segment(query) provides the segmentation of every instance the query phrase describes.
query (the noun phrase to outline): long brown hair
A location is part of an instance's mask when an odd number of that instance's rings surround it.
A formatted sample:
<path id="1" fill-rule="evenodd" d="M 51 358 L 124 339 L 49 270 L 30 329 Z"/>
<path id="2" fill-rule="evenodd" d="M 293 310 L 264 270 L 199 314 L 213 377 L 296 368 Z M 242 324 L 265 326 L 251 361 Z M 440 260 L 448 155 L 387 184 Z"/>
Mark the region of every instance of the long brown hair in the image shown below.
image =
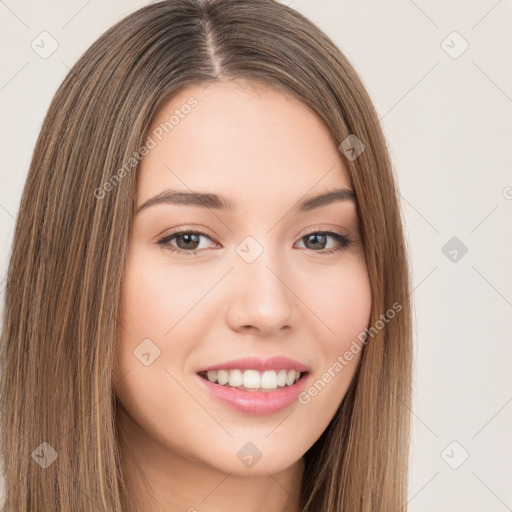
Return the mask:
<path id="1" fill-rule="evenodd" d="M 73 67 L 53 98 L 36 144 L 19 209 L 8 271 L 0 357 L 1 441 L 6 510 L 22 512 L 106 510 L 129 510 L 118 442 L 112 374 L 121 284 L 135 200 L 138 150 L 144 145 L 152 118 L 163 103 L 187 85 L 207 85 L 219 80 L 241 79 L 256 80 L 291 93 L 320 114 L 338 145 L 351 134 L 364 143 L 366 149 L 355 159 L 353 153 L 343 156 L 355 194 L 372 293 L 371 327 L 382 321 L 382 315 L 398 304 L 400 311 L 380 328 L 374 328 L 363 347 L 358 369 L 342 404 L 326 430 L 306 454 L 300 509 L 309 512 L 395 512 L 406 509 L 412 341 L 409 271 L 397 189 L 380 123 L 360 78 L 334 43 L 315 25 L 298 12 L 273 0 L 171 0 L 149 5 L 123 19 L 101 36 Z"/>

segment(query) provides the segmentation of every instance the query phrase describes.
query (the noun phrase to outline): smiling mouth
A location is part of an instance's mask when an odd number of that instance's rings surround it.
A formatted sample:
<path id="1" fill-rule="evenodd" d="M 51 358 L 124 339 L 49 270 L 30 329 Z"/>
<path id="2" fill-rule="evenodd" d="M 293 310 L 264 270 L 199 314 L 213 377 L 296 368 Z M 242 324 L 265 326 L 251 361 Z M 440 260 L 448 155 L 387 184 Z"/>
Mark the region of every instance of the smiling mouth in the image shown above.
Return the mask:
<path id="1" fill-rule="evenodd" d="M 288 388 L 295 385 L 298 381 L 304 378 L 310 372 L 300 372 L 293 370 L 282 369 L 280 370 L 269 370 L 262 372 L 250 369 L 246 370 L 235 369 L 233 370 L 219 370 L 198 372 L 198 375 L 211 383 L 224 387 L 251 392 L 270 392 Z"/>

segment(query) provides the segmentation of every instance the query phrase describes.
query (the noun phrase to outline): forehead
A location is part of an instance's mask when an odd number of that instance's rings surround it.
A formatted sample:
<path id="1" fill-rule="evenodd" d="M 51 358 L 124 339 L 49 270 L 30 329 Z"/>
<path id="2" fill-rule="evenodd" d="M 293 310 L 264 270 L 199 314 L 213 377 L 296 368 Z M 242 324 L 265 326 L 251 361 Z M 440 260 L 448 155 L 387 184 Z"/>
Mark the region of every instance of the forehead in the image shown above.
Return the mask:
<path id="1" fill-rule="evenodd" d="M 137 205 L 168 188 L 217 192 L 230 197 L 262 200 L 287 196 L 296 200 L 313 188 L 318 192 L 336 187 L 350 188 L 349 178 L 336 144 L 320 116 L 298 99 L 282 90 L 260 84 L 238 81 L 233 81 L 205 86 L 191 86 L 184 89 L 162 105 L 152 122 L 149 134 L 155 145 L 143 159 L 139 168 Z"/>

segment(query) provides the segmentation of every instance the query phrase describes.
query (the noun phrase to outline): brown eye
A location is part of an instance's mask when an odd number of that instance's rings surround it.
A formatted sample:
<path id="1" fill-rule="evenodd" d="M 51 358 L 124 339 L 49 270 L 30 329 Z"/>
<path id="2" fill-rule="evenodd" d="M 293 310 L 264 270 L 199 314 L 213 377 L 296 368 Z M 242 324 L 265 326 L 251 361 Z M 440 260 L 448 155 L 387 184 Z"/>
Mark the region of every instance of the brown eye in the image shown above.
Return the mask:
<path id="1" fill-rule="evenodd" d="M 157 244 L 173 252 L 179 252 L 185 254 L 190 254 L 192 255 L 204 249 L 197 249 L 200 244 L 200 239 L 203 237 L 211 240 L 211 238 L 205 233 L 197 231 L 180 231 L 164 237 L 157 241 Z M 173 240 L 176 240 L 176 245 L 169 243 Z"/>
<path id="2" fill-rule="evenodd" d="M 314 251 L 315 252 L 330 253 L 345 249 L 349 246 L 352 241 L 347 236 L 332 232 L 313 232 L 301 238 L 301 241 L 304 241 L 306 248 Z M 337 242 L 338 246 L 333 249 L 326 250 L 325 247 L 329 238 L 333 238 Z"/>
<path id="3" fill-rule="evenodd" d="M 196 249 L 199 244 L 199 238 L 201 237 L 194 233 L 186 233 L 184 234 L 175 235 L 174 238 L 176 239 L 178 247 L 181 249 Z"/>

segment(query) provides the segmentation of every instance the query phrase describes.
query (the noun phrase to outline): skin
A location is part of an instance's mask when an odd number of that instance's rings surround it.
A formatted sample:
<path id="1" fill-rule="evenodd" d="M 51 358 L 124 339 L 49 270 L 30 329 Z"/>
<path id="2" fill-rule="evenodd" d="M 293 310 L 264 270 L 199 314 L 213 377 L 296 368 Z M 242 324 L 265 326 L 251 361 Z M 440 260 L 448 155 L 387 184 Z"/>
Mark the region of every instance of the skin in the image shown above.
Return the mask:
<path id="1" fill-rule="evenodd" d="M 238 205 L 236 213 L 188 205 L 158 204 L 142 209 L 133 220 L 123 286 L 114 380 L 123 459 L 130 490 L 144 510 L 218 512 L 243 511 L 298 512 L 304 453 L 315 443 L 332 419 L 344 397 L 355 372 L 360 352 L 307 404 L 296 402 L 277 414 L 253 416 L 238 412 L 220 403 L 200 386 L 196 372 L 206 366 L 246 356 L 269 357 L 282 354 L 310 366 L 309 384 L 316 382 L 369 324 L 371 309 L 371 291 L 354 201 L 339 201 L 304 213 L 289 213 L 296 201 L 337 188 L 352 188 L 337 145 L 316 112 L 285 92 L 253 82 L 230 81 L 205 87 L 189 86 L 162 106 L 152 124 L 151 131 L 164 122 L 192 96 L 199 102 L 142 160 L 138 174 L 137 207 L 168 188 L 221 194 Z M 234 249 L 250 235 L 264 248 L 262 254 L 250 265 Z M 183 253 L 174 253 L 156 241 L 176 229 L 205 231 L 209 236 L 190 239 L 178 236 L 166 243 Z M 147 337 L 161 352 L 147 367 L 133 353 Z M 330 236 L 316 240 L 306 235 L 324 230 L 341 233 L 354 240 L 347 248 L 329 254 L 325 253 L 342 245 Z M 236 454 L 249 441 L 263 454 L 255 465 L 247 468 Z"/>

